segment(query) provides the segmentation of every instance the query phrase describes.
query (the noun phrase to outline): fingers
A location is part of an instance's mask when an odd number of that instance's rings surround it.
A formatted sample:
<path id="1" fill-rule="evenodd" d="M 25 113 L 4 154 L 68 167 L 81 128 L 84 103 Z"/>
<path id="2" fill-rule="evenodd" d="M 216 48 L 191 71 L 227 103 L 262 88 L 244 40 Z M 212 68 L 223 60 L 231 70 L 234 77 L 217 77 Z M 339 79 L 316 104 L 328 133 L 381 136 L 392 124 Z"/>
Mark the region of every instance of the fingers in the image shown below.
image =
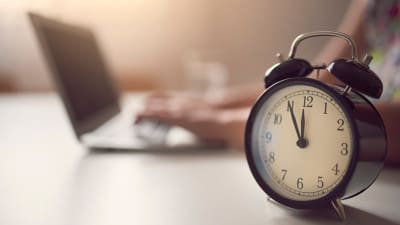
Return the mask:
<path id="1" fill-rule="evenodd" d="M 142 111 L 138 113 L 135 123 L 140 123 L 140 121 L 149 120 L 155 120 L 166 124 L 179 126 L 191 131 L 201 139 L 209 141 L 216 141 L 221 142 L 225 139 L 224 130 L 220 125 L 218 119 L 218 111 L 206 103 L 202 98 L 182 95 L 178 96 L 175 96 L 171 94 L 159 92 L 151 95 L 147 99 L 145 107 Z"/>
<path id="2" fill-rule="evenodd" d="M 180 108 L 172 106 L 169 104 L 164 103 L 166 102 L 161 102 L 157 104 L 150 104 L 142 111 L 137 114 L 137 117 L 135 123 L 139 123 L 140 121 L 148 119 L 166 123 L 172 125 L 181 125 L 186 119 L 184 115 L 185 115 L 185 111 Z"/>
<path id="3" fill-rule="evenodd" d="M 166 104 L 172 96 L 169 94 L 162 92 L 157 92 L 148 96 L 145 101 L 145 105 L 148 107 L 149 106 L 159 105 L 162 104 Z"/>
<path id="4" fill-rule="evenodd" d="M 149 94 L 148 98 L 166 98 L 171 97 L 171 94 L 164 91 L 156 91 L 158 92 L 153 92 L 150 94 Z"/>
<path id="5" fill-rule="evenodd" d="M 218 138 L 221 133 L 216 131 L 222 128 L 218 126 L 216 116 L 217 112 L 212 111 L 208 110 L 188 111 L 183 110 L 175 107 L 155 107 L 139 113 L 136 121 L 137 123 L 143 120 L 154 120 L 171 125 L 174 125 L 182 127 L 191 131 L 203 139 L 207 139 Z"/>
<path id="6" fill-rule="evenodd" d="M 145 106 L 141 114 L 142 117 L 147 116 L 161 116 L 157 114 L 163 113 L 167 114 L 186 113 L 190 113 L 202 110 L 208 110 L 214 108 L 206 102 L 202 98 L 193 96 L 183 95 L 174 95 L 169 93 L 163 92 L 158 92 L 153 94 L 152 94 L 146 99 Z"/>
<path id="7" fill-rule="evenodd" d="M 138 120 L 147 119 L 156 120 L 167 124 L 180 126 L 194 133 L 197 137 L 206 142 L 221 143 L 219 144 L 227 145 L 239 148 L 243 148 L 243 142 L 242 138 L 244 130 L 245 122 L 247 118 L 247 114 L 230 111 L 209 110 L 207 109 L 203 110 L 191 111 L 190 112 L 177 110 L 171 107 L 161 107 L 157 108 L 152 108 L 146 111 L 141 112 L 138 116 Z M 224 119 L 220 118 L 224 116 Z"/>

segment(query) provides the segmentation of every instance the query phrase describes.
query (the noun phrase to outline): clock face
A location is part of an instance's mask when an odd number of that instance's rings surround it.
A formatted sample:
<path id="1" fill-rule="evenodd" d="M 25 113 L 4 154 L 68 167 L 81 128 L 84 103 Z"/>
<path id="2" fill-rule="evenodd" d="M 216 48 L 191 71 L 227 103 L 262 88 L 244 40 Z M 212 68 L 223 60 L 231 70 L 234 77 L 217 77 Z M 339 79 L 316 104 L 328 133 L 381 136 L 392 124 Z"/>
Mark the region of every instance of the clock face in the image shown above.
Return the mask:
<path id="1" fill-rule="evenodd" d="M 264 183 L 276 194 L 286 199 L 297 201 L 310 201 L 319 199 L 328 195 L 341 183 L 348 171 L 353 153 L 353 135 L 350 124 L 342 105 L 331 95 L 322 88 L 303 82 L 276 88 L 271 93 L 267 93 L 268 97 L 261 105 L 255 115 L 251 133 L 251 152 L 256 168 Z"/>

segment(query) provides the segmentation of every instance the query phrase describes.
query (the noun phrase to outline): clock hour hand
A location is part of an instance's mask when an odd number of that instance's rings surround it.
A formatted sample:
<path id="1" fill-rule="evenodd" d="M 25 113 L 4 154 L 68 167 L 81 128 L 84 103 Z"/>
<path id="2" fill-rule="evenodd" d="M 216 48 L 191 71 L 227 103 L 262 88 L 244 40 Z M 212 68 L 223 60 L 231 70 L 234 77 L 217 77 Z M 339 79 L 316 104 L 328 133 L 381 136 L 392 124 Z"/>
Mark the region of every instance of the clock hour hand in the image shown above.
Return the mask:
<path id="1" fill-rule="evenodd" d="M 292 104 L 291 106 L 290 101 L 288 101 L 288 106 L 291 116 L 294 127 L 299 140 L 301 139 L 301 137 L 297 123 L 296 119 L 294 114 Z"/>
<path id="2" fill-rule="evenodd" d="M 305 123 L 304 112 L 304 108 L 302 112 L 301 125 L 301 134 L 300 132 L 297 123 L 294 113 L 293 108 L 289 101 L 288 102 L 288 106 L 291 116 L 293 124 L 295 128 L 298 139 L 298 140 L 296 143 L 297 146 L 301 148 L 302 148 L 306 147 L 308 143 L 307 142 L 304 138 L 304 127 Z"/>

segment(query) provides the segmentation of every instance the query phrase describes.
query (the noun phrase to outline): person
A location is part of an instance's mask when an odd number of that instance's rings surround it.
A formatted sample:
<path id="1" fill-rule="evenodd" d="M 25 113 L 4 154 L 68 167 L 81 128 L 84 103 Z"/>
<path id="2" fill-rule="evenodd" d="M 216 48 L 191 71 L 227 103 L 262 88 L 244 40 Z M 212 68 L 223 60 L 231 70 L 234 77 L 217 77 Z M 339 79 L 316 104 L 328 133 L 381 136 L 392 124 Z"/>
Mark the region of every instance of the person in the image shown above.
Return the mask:
<path id="1" fill-rule="evenodd" d="M 181 126 L 193 132 L 200 138 L 206 141 L 217 142 L 233 148 L 244 148 L 244 132 L 246 123 L 250 110 L 256 99 L 264 91 L 263 82 L 259 82 L 259 86 L 255 85 L 229 89 L 223 98 L 218 100 L 212 100 L 199 96 L 182 96 L 165 93 L 155 93 L 148 98 L 146 108 L 138 114 L 138 121 L 145 118 L 155 119 L 167 123 Z M 351 35 L 362 53 L 371 52 L 380 65 L 375 67 L 380 71 L 375 71 L 379 76 L 381 72 L 393 72 L 388 76 L 382 77 L 384 85 L 384 99 L 373 102 L 382 117 L 386 128 L 387 136 L 387 147 L 388 151 L 386 163 L 400 163 L 400 137 L 400 102 L 395 99 L 397 89 L 392 87 L 391 91 L 387 91 L 387 85 L 392 84 L 395 77 L 396 61 L 392 58 L 394 53 L 386 53 L 396 46 L 398 50 L 398 63 L 400 67 L 400 29 L 396 29 L 396 22 L 400 25 L 400 1 L 383 1 L 353 0 L 350 5 L 340 25 L 338 30 Z M 317 57 L 315 62 L 331 62 L 334 58 L 349 57 L 349 47 L 344 41 L 337 39 L 331 39 Z M 328 83 L 339 84 L 337 80 L 326 71 L 321 72 L 318 79 Z M 312 73 L 309 77 L 316 78 L 316 74 Z M 400 78 L 398 87 L 400 91 Z M 392 66 L 388 61 L 393 61 Z"/>

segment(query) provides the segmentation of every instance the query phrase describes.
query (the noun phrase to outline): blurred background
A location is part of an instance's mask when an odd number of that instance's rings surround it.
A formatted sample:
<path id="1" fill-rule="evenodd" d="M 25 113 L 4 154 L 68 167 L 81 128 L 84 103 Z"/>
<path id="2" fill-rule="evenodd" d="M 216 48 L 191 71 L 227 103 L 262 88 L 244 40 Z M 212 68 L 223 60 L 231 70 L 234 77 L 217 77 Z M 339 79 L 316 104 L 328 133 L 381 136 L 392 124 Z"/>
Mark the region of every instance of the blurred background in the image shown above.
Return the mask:
<path id="1" fill-rule="evenodd" d="M 150 90 L 191 88 L 195 83 L 210 82 L 218 86 L 235 85 L 261 81 L 265 70 L 276 61 L 275 52 L 282 52 L 286 56 L 292 41 L 297 34 L 315 30 L 335 30 L 349 4 L 347 0 L 327 1 L 310 0 L 298 1 L 284 0 L 280 1 L 264 0 L 126 0 L 18 0 L 8 1 L 2 0 L 0 4 L 0 92 L 38 92 L 52 90 L 53 86 L 49 72 L 27 16 L 26 11 L 33 11 L 67 23 L 82 25 L 92 28 L 96 35 L 106 62 L 118 86 L 123 90 Z M 319 51 L 326 40 L 322 39 L 311 43 L 307 42 L 300 48 L 299 55 L 312 59 Z"/>

